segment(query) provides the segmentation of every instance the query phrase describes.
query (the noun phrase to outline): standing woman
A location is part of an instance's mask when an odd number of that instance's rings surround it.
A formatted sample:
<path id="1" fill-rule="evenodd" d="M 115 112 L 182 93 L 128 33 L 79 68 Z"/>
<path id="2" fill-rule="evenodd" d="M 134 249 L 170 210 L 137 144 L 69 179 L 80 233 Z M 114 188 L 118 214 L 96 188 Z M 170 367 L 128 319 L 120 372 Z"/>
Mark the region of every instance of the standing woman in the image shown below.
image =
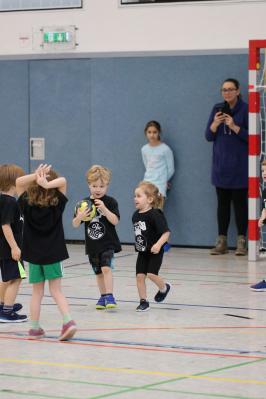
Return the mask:
<path id="1" fill-rule="evenodd" d="M 159 122 L 152 120 L 147 123 L 144 129 L 144 132 L 148 142 L 147 144 L 143 146 L 141 150 L 142 158 L 145 168 L 144 180 L 153 183 L 159 190 L 159 191 L 165 200 L 167 190 L 169 187 L 169 181 L 174 173 L 174 160 L 173 153 L 169 146 L 161 141 L 161 127 Z"/>
<path id="2" fill-rule="evenodd" d="M 212 175 L 212 183 L 216 188 L 218 204 L 217 210 L 218 228 L 218 237 L 215 247 L 211 249 L 210 254 L 217 255 L 228 253 L 227 240 L 227 234 L 230 221 L 230 215 L 231 201 L 233 204 L 238 235 L 235 255 L 246 255 L 247 251 L 246 244 L 246 235 L 248 220 L 248 111 L 248 105 L 241 99 L 239 82 L 235 79 L 229 78 L 222 83 L 221 92 L 225 103 L 217 104 L 213 107 L 207 126 L 205 134 L 207 141 L 213 142 Z"/>

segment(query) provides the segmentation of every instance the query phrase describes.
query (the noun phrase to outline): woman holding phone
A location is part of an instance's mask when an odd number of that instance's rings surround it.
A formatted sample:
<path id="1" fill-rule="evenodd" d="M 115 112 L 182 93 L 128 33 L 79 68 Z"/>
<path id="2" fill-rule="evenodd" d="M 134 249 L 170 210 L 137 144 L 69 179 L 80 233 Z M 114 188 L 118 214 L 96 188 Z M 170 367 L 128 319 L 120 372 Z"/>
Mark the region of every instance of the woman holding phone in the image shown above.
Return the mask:
<path id="1" fill-rule="evenodd" d="M 213 142 L 212 175 L 212 183 L 216 189 L 217 198 L 218 204 L 217 208 L 218 236 L 215 247 L 211 249 L 210 255 L 218 255 L 228 253 L 227 240 L 227 235 L 230 219 L 231 201 L 233 204 L 238 235 L 235 255 L 246 255 L 247 251 L 246 244 L 246 235 L 248 220 L 248 105 L 241 99 L 240 90 L 240 84 L 236 79 L 228 78 L 223 83 L 221 87 L 221 92 L 224 102 L 214 106 L 211 112 L 205 133 L 207 141 Z"/>

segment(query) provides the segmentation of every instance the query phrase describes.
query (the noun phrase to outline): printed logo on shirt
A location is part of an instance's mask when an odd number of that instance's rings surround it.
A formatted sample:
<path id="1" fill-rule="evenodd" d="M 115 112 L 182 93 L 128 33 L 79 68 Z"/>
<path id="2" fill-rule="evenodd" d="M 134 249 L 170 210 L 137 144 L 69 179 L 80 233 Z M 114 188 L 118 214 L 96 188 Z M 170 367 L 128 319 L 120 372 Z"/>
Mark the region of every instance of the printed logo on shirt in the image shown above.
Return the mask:
<path id="1" fill-rule="evenodd" d="M 102 216 L 102 214 L 100 210 L 98 208 L 97 211 L 96 215 L 92 220 L 87 229 L 88 237 L 93 240 L 98 240 L 102 238 L 105 234 L 105 228 L 104 224 L 99 221 Z"/>
<path id="2" fill-rule="evenodd" d="M 146 226 L 145 222 L 141 221 L 140 221 L 134 224 L 134 230 L 136 238 L 135 239 L 135 246 L 137 251 L 141 252 L 146 251 L 147 247 L 147 242 L 145 238 L 142 234 L 142 231 L 146 231 Z"/>
<path id="3" fill-rule="evenodd" d="M 105 226 L 101 223 L 97 221 L 93 221 L 95 222 L 90 223 L 87 230 L 88 235 L 90 239 L 94 240 L 98 240 L 102 238 L 104 236 L 105 232 Z"/>

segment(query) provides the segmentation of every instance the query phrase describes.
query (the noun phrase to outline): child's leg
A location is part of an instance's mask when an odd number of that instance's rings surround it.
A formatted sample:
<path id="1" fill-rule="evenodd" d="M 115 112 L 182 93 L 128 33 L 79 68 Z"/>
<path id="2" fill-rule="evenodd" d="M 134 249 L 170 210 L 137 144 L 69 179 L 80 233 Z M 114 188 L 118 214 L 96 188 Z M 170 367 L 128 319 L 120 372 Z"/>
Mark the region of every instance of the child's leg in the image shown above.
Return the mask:
<path id="1" fill-rule="evenodd" d="M 105 295 L 107 293 L 105 285 L 104 277 L 103 273 L 99 274 L 96 274 L 96 281 L 101 295 Z"/>
<path id="2" fill-rule="evenodd" d="M 139 273 L 136 275 L 136 279 L 137 287 L 138 291 L 140 300 L 145 299 L 145 300 L 147 299 L 146 284 L 146 275 L 141 273 Z"/>
<path id="3" fill-rule="evenodd" d="M 5 306 L 9 306 L 13 308 L 14 303 L 19 289 L 21 283 L 21 279 L 16 279 L 8 282 L 8 285 L 7 283 L 3 283 L 6 285 L 4 291 L 4 299 L 3 301 Z"/>
<path id="4" fill-rule="evenodd" d="M 69 314 L 69 306 L 67 301 L 61 289 L 61 278 L 57 278 L 55 279 L 49 280 L 49 289 L 50 293 L 55 301 L 60 311 L 63 316 L 67 314 Z"/>
<path id="5" fill-rule="evenodd" d="M 160 291 L 164 291 L 166 286 L 164 280 L 158 275 L 153 274 L 151 273 L 147 273 L 147 277 L 154 283 L 156 284 Z"/>
<path id="6" fill-rule="evenodd" d="M 44 293 L 44 286 L 45 282 L 43 281 L 41 282 L 32 284 L 32 295 L 30 303 L 30 316 L 33 326 L 34 327 L 38 327 L 39 320 L 40 318 L 41 304 Z"/>
<path id="7" fill-rule="evenodd" d="M 5 282 L 0 282 L 0 300 L 2 304 L 4 303 L 5 293 L 7 288 L 9 284 L 9 281 Z"/>
<path id="8" fill-rule="evenodd" d="M 113 293 L 113 280 L 112 271 L 110 267 L 108 266 L 102 266 L 101 269 L 102 271 L 103 281 L 105 289 L 105 293 Z"/>

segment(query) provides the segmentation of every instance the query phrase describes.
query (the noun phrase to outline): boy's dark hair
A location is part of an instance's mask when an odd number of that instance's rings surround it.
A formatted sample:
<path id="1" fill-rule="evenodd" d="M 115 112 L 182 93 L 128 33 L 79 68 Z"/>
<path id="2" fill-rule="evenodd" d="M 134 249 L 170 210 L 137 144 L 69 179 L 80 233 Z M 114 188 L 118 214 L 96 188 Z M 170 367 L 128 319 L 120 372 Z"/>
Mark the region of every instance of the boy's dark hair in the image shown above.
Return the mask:
<path id="1" fill-rule="evenodd" d="M 25 175 L 25 173 L 23 169 L 19 166 L 15 164 L 2 164 L 4 165 L 0 165 L 0 190 L 4 192 L 6 192 L 12 187 L 16 185 L 16 179 L 21 176 Z"/>

